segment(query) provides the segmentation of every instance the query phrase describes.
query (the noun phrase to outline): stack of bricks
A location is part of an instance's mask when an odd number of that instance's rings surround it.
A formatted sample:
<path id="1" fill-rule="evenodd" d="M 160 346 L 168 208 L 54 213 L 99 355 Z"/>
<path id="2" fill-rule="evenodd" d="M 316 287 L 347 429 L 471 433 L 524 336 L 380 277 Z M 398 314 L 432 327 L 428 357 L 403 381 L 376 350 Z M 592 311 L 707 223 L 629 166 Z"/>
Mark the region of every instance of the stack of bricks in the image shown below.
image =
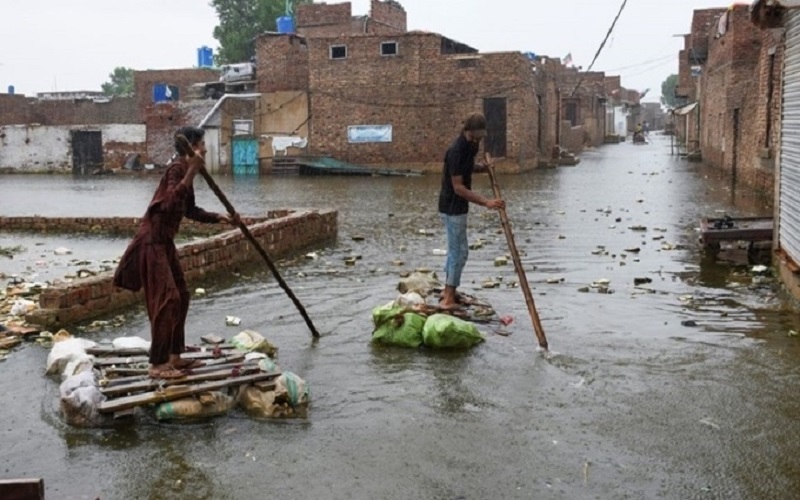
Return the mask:
<path id="1" fill-rule="evenodd" d="M 112 271 L 97 276 L 45 289 L 41 292 L 39 308 L 25 318 L 30 323 L 47 327 L 56 327 L 110 314 L 123 308 L 136 304 L 142 297 L 141 292 L 135 293 L 114 287 Z M 281 258 L 300 251 L 313 245 L 321 245 L 335 240 L 337 233 L 337 212 L 330 210 L 293 212 L 252 225 L 248 228 L 272 258 Z M 257 261 L 260 257 L 243 235 L 237 230 L 231 230 L 203 240 L 183 245 L 178 249 L 178 255 L 188 283 L 193 287 L 206 277 L 248 262 Z"/>

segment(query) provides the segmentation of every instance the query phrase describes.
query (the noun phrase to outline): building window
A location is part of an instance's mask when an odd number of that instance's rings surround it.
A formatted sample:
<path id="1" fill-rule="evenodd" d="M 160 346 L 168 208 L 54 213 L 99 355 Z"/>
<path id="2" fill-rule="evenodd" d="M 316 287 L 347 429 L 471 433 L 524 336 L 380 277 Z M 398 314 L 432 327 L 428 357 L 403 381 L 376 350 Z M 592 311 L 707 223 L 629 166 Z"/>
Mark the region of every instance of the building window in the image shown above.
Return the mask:
<path id="1" fill-rule="evenodd" d="M 380 48 L 382 56 L 394 56 L 398 54 L 398 49 L 397 42 L 393 41 L 387 42 L 382 42 Z"/>
<path id="2" fill-rule="evenodd" d="M 578 102 L 573 100 L 574 101 L 564 101 L 564 116 L 566 120 L 570 121 L 572 126 L 577 126 L 579 121 L 579 116 L 578 109 L 579 111 Z"/>
<path id="3" fill-rule="evenodd" d="M 330 48 L 330 59 L 346 59 L 347 55 L 347 49 L 346 45 L 331 45 Z"/>
<path id="4" fill-rule="evenodd" d="M 253 120 L 241 119 L 234 119 L 233 122 L 233 131 L 235 136 L 244 135 L 253 135 Z"/>

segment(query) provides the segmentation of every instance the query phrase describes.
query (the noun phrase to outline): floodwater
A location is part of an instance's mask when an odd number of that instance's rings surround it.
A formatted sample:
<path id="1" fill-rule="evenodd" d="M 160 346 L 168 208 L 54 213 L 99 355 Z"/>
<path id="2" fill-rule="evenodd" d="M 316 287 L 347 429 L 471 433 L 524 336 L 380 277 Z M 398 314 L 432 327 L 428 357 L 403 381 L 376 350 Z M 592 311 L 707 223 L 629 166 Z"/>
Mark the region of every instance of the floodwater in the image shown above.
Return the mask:
<path id="1" fill-rule="evenodd" d="M 48 498 L 159 499 L 307 498 L 312 499 L 534 499 L 720 499 L 795 498 L 800 490 L 800 398 L 796 397 L 800 374 L 800 320 L 775 283 L 753 285 L 747 265 L 721 261 L 703 253 L 697 243 L 697 222 L 703 215 L 771 215 L 772 209 L 756 195 L 734 190 L 711 169 L 669 157 L 668 141 L 656 136 L 649 146 L 611 145 L 584 154 L 581 165 L 500 178 L 515 233 L 551 349 L 549 357 L 539 352 L 519 288 L 480 289 L 481 282 L 493 277 L 514 281 L 513 266 L 493 267 L 494 258 L 508 252 L 496 214 L 472 207 L 469 240 L 486 239 L 487 245 L 472 252 L 464 274 L 465 290 L 493 303 L 500 314 L 515 317 L 509 338 L 487 332 L 487 342 L 468 352 L 448 353 L 372 347 L 370 309 L 393 299 L 400 269 L 442 268 L 444 258 L 432 253 L 446 245 L 435 209 L 439 178 L 284 178 L 220 179 L 221 186 L 242 213 L 255 215 L 280 207 L 333 207 L 339 209 L 339 242 L 319 251 L 320 259 L 283 261 L 280 269 L 324 337 L 315 343 L 292 304 L 266 272 L 257 267 L 205 284 L 210 296 L 193 301 L 187 328 L 191 341 L 211 332 L 229 336 L 239 331 L 224 326 L 224 315 L 233 314 L 280 346 L 279 363 L 310 381 L 313 401 L 308 421 L 258 422 L 237 412 L 205 423 L 172 426 L 147 422 L 114 430 L 76 430 L 61 424 L 56 410 L 57 382 L 43 376 L 47 350 L 29 343 L 0 364 L 0 477 L 44 477 Z M 6 176 L 0 182 L 3 215 L 141 215 L 157 179 L 85 179 L 44 176 Z M 59 236 L 25 236 L 26 252 L 0 266 L 17 266 L 15 272 L 37 273 L 35 262 L 63 243 Z M 75 259 L 117 258 L 126 241 L 69 240 Z M 89 336 L 147 335 L 147 318 L 137 309 L 123 327 Z M 597 279 L 610 279 L 614 294 L 577 292 Z M 218 208 L 208 188 L 197 186 L 200 206 Z M 363 258 L 348 268 L 342 259 L 356 253 Z M 650 277 L 653 283 L 634 288 L 634 277 Z M 488 194 L 488 181 L 481 177 L 475 187 Z M 648 226 L 646 233 L 628 230 L 634 224 Z M 0 245 L 20 238 L 4 234 Z M 620 257 L 631 246 L 642 252 Z M 600 244 L 610 253 L 594 255 Z M 678 249 L 661 250 L 664 242 Z"/>

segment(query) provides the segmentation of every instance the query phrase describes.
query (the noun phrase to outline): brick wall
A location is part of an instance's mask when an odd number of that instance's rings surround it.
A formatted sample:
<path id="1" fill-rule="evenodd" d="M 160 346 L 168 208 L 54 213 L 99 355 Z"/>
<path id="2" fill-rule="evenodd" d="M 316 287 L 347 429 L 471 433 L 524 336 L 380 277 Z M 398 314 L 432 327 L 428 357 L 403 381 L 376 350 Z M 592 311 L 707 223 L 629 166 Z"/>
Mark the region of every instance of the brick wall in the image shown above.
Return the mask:
<path id="1" fill-rule="evenodd" d="M 400 3 L 393 0 L 371 0 L 371 5 L 370 16 L 371 24 L 376 25 L 368 32 L 376 34 L 391 34 L 392 29 L 398 33 L 405 33 L 407 30 L 407 15 L 405 10 Z"/>
<path id="2" fill-rule="evenodd" d="M 691 47 L 696 55 L 701 58 L 710 50 L 709 39 L 709 33 L 716 28 L 716 24 L 720 16 L 725 13 L 727 9 L 723 8 L 713 8 L 711 9 L 702 9 L 694 10 L 693 15 L 691 29 Z"/>
<path id="3" fill-rule="evenodd" d="M 142 295 L 113 287 L 113 271 L 90 278 L 77 280 L 70 283 L 45 289 L 40 296 L 39 308 L 28 315 L 26 319 L 30 323 L 53 328 L 109 314 L 140 302 Z M 335 240 L 337 233 L 337 212 L 327 210 L 293 212 L 283 217 L 270 220 L 251 226 L 250 230 L 272 258 L 281 258 L 298 252 L 312 245 L 320 245 Z M 232 230 L 209 238 L 180 246 L 177 252 L 189 286 L 197 286 L 210 276 L 248 262 L 257 262 L 261 258 L 239 230 Z"/>
<path id="4" fill-rule="evenodd" d="M 581 72 L 574 68 L 569 68 L 562 71 L 559 81 L 559 87 L 562 97 L 562 104 L 561 117 L 566 121 L 568 103 L 577 103 L 579 107 L 578 116 L 578 122 L 574 125 L 583 127 L 584 146 L 597 147 L 604 143 L 606 132 L 606 108 L 604 102 L 599 97 L 606 96 L 606 78 L 604 72 Z M 578 153 L 583 148 L 576 148 L 574 139 L 569 141 L 569 147 L 562 140 L 562 146 L 574 153 Z"/>
<path id="5" fill-rule="evenodd" d="M 30 106 L 29 102 L 33 100 L 22 95 L 16 94 L 0 94 L 0 125 L 19 125 L 31 123 L 29 116 L 29 110 Z"/>
<path id="6" fill-rule="evenodd" d="M 129 217 L 52 217 L 32 216 L 0 217 L 0 232 L 68 233 L 72 234 L 101 235 L 120 235 L 133 236 L 138 229 L 141 222 L 141 218 Z M 181 224 L 179 233 L 180 237 L 199 236 L 209 236 L 228 229 L 228 226 L 216 224 L 206 224 L 184 219 Z M 242 221 L 249 225 L 255 224 L 290 215 L 291 211 L 287 210 L 270 211 L 266 217 L 242 217 Z"/>
<path id="7" fill-rule="evenodd" d="M 377 34 L 384 35 L 405 33 L 407 29 L 407 17 L 404 8 L 397 2 L 393 0 L 371 0 L 371 10 L 369 15 L 352 17 L 352 7 L 350 2 L 331 4 L 304 4 L 297 7 L 297 33 L 307 38 L 325 38 L 361 34 Z"/>
<path id="8" fill-rule="evenodd" d="M 746 29 L 736 31 L 737 59 L 738 64 L 736 77 L 739 84 L 732 105 L 740 108 L 740 147 L 737 153 L 737 181 L 771 195 L 774 191 L 775 167 L 775 150 L 779 147 L 778 124 L 781 111 L 780 107 L 784 43 L 781 32 L 773 32 L 759 29 L 749 23 Z M 749 12 L 736 9 L 737 18 L 744 13 L 749 19 Z"/>
<path id="9" fill-rule="evenodd" d="M 175 103 L 165 103 L 157 105 L 152 105 L 147 108 L 145 116 L 146 130 L 146 155 L 144 162 L 159 165 L 166 165 L 175 151 L 173 137 L 176 130 L 182 126 L 190 124 L 186 112 Z"/>
<path id="10" fill-rule="evenodd" d="M 537 111 L 537 128 L 539 159 L 539 165 L 550 165 L 554 150 L 558 142 L 559 113 L 560 103 L 556 80 L 559 63 L 555 60 L 541 57 L 535 63 L 536 72 L 534 85 L 540 108 Z"/>
<path id="11" fill-rule="evenodd" d="M 538 110 L 535 97 L 534 78 L 530 62 L 518 53 L 470 55 L 441 55 L 442 37 L 432 34 L 411 33 L 400 36 L 384 37 L 370 35 L 308 40 L 310 103 L 312 121 L 310 144 L 311 154 L 329 156 L 351 162 L 372 165 L 392 165 L 433 170 L 440 169 L 443 152 L 460 131 L 463 119 L 471 112 L 483 111 L 483 97 L 503 97 L 507 99 L 507 167 L 513 170 L 533 168 L 537 162 L 537 122 Z M 393 125 L 392 143 L 349 144 L 346 135 L 348 125 Z M 398 42 L 398 55 L 380 56 L 380 42 L 389 40 Z M 347 45 L 347 59 L 330 60 L 330 45 Z"/>
<path id="12" fill-rule="evenodd" d="M 757 132 L 753 130 L 755 106 L 754 100 L 758 82 L 753 78 L 758 64 L 760 37 L 755 26 L 750 23 L 747 6 L 729 11 L 728 31 L 722 36 L 717 36 L 717 25 L 713 22 L 708 34 L 708 56 L 700 83 L 700 142 L 704 160 L 738 177 L 743 166 L 749 163 L 743 146 L 749 145 L 756 140 Z M 734 135 L 734 122 L 738 113 L 739 133 Z M 734 158 L 737 168 L 734 174 Z"/>
<path id="13" fill-rule="evenodd" d="M 309 84 L 308 50 L 306 37 L 292 35 L 264 34 L 258 37 L 255 43 L 256 65 L 258 80 L 258 92 L 267 93 L 282 91 L 307 91 Z"/>
<path id="14" fill-rule="evenodd" d="M 296 26 L 298 30 L 301 28 L 320 25 L 348 23 L 351 19 L 352 15 L 352 4 L 348 2 L 330 4 L 322 3 L 304 4 L 296 6 Z"/>
<path id="15" fill-rule="evenodd" d="M 0 94 L 0 125 L 14 125 L 35 124 L 55 126 L 62 125 L 138 124 L 136 103 L 133 98 L 114 98 L 107 102 L 96 102 L 87 99 L 69 100 L 41 100 L 14 95 Z"/>
<path id="16" fill-rule="evenodd" d="M 177 86 L 179 90 L 178 100 L 186 100 L 189 93 L 189 87 L 195 83 L 215 82 L 219 80 L 220 75 L 218 70 L 202 68 L 191 68 L 187 69 L 153 70 L 134 71 L 134 81 L 136 105 L 138 112 L 138 123 L 143 123 L 147 120 L 148 108 L 154 105 L 153 96 L 153 87 L 157 84 L 165 84 Z"/>

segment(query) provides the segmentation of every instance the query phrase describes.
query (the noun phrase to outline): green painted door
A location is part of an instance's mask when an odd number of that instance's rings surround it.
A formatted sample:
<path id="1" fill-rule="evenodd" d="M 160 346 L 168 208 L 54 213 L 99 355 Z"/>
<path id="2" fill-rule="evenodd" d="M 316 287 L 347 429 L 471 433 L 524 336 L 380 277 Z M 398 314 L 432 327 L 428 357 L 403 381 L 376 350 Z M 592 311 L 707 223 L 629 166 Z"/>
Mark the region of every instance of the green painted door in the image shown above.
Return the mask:
<path id="1" fill-rule="evenodd" d="M 259 174 L 258 149 L 258 142 L 256 138 L 234 138 L 233 143 L 233 175 L 255 175 Z"/>

